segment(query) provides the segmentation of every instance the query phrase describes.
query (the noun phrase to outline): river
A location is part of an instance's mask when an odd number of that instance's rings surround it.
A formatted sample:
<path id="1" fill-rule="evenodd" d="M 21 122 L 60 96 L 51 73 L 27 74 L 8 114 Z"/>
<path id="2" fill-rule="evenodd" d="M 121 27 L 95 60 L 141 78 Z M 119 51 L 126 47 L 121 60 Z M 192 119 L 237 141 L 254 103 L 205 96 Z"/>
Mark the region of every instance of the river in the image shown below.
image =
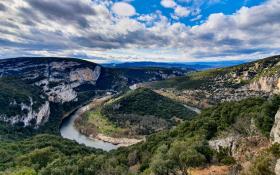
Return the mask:
<path id="1" fill-rule="evenodd" d="M 106 96 L 99 99 L 94 100 L 88 104 L 80 108 L 76 111 L 71 114 L 64 119 L 63 120 L 60 128 L 60 132 L 62 137 L 68 139 L 73 140 L 79 143 L 79 144 L 83 144 L 89 147 L 92 147 L 104 150 L 105 151 L 109 151 L 115 149 L 116 149 L 120 146 L 114 144 L 91 138 L 88 137 L 82 134 L 75 128 L 74 123 L 77 118 L 83 113 L 91 109 L 99 103 L 110 98 L 112 96 Z M 196 108 L 185 105 L 183 105 L 189 109 L 194 111 L 199 114 L 200 110 Z"/>
<path id="2" fill-rule="evenodd" d="M 82 134 L 76 129 L 74 125 L 75 119 L 79 117 L 80 116 L 82 112 L 84 112 L 90 108 L 91 108 L 90 104 L 87 105 L 81 108 L 67 117 L 63 120 L 60 128 L 60 132 L 62 137 L 68 139 L 73 140 L 79 143 L 79 144 L 83 144 L 89 147 L 92 147 L 108 151 L 119 148 L 118 147 L 118 145 L 115 145 L 110 143 L 95 139 L 90 138 Z"/>

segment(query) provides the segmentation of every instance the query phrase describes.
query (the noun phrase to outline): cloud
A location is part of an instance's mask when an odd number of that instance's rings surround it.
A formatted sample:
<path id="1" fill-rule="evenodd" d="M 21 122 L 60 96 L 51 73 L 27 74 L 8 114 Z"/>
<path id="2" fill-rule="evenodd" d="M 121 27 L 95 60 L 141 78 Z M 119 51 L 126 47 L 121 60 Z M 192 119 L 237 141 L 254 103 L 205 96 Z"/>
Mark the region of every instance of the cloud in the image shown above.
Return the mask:
<path id="1" fill-rule="evenodd" d="M 114 3 L 112 7 L 112 11 L 119 16 L 132 16 L 136 14 L 136 12 L 135 8 L 131 5 L 125 2 L 117 2 L 115 3 Z"/>
<path id="2" fill-rule="evenodd" d="M 66 22 L 70 20 L 72 21 L 76 21 L 81 27 L 88 27 L 89 25 L 87 20 L 85 16 L 88 15 L 95 15 L 95 12 L 92 7 L 88 4 L 82 1 L 65 0 L 62 2 L 55 0 L 39 0 L 41 1 L 35 0 L 27 0 L 27 1 L 32 8 L 32 10 L 36 10 L 47 18 L 51 20 L 60 20 Z M 24 8 L 23 11 L 24 13 Z"/>
<path id="3" fill-rule="evenodd" d="M 0 4 L 0 11 L 5 11 L 6 9 L 6 8 L 1 2 Z"/>
<path id="4" fill-rule="evenodd" d="M 161 0 L 161 5 L 166 8 L 173 8 L 177 6 L 177 3 L 172 0 Z"/>
<path id="5" fill-rule="evenodd" d="M 246 58 L 265 56 L 269 54 L 274 54 L 279 53 L 280 45 L 280 18 L 280 5 L 279 0 L 270 0 L 260 5 L 252 7 L 243 7 L 233 14 L 229 15 L 218 13 L 210 15 L 206 21 L 195 26 L 189 26 L 179 21 L 170 20 L 159 11 L 148 14 L 137 14 L 133 6 L 123 2 L 120 4 L 125 4 L 134 9 L 130 11 L 123 7 L 113 10 L 117 3 L 107 0 L 62 0 L 58 1 L 52 0 L 10 0 L 1 2 L 5 9 L 0 12 L 1 16 L 0 21 L 0 57 L 25 56 L 35 55 L 38 56 L 63 56 L 84 55 L 88 58 L 101 58 L 110 60 L 115 59 L 122 60 L 127 59 L 131 60 L 144 59 L 150 59 L 164 61 L 176 60 L 181 61 L 200 59 L 205 60 L 213 59 Z M 181 16 L 187 16 L 191 14 L 190 9 L 186 9 L 176 3 L 174 15 Z M 197 20 L 200 18 L 192 18 L 192 20 Z"/>
<path id="6" fill-rule="evenodd" d="M 179 17 L 187 17 L 191 12 L 188 8 L 180 6 L 177 6 L 175 9 L 175 15 Z"/>
<path id="7" fill-rule="evenodd" d="M 190 15 L 191 11 L 189 8 L 185 7 L 182 6 L 178 4 L 173 0 L 161 0 L 161 5 L 166 8 L 172 8 L 174 10 L 174 14 L 171 15 L 173 19 L 177 19 L 177 20 L 182 17 L 186 17 Z"/>

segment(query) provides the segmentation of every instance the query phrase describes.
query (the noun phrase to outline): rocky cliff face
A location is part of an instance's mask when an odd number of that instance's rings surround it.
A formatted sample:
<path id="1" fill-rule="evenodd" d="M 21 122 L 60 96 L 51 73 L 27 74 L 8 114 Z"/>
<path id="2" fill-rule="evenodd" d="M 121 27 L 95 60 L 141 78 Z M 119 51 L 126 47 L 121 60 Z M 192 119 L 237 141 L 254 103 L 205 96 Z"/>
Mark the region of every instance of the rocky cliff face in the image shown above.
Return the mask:
<path id="1" fill-rule="evenodd" d="M 270 135 L 272 142 L 280 143 L 280 109 L 279 109 L 275 116 L 275 119 L 273 127 L 271 131 Z"/>
<path id="2" fill-rule="evenodd" d="M 249 90 L 258 91 L 262 91 L 270 93 L 279 93 L 280 91 L 280 77 L 278 75 L 274 75 L 270 77 L 266 76 L 262 77 L 255 81 L 249 84 L 249 87 L 248 85 Z"/>
<path id="3" fill-rule="evenodd" d="M 50 115 L 50 103 L 57 103 L 61 104 L 74 103 L 77 105 L 84 103 L 98 93 L 104 94 L 108 92 L 115 92 L 135 83 L 140 83 L 146 81 L 152 81 L 170 77 L 184 75 L 184 72 L 170 70 L 144 69 L 106 69 L 94 63 L 78 59 L 64 58 L 16 58 L 12 59 L 8 59 L 0 60 L 0 79 L 14 77 L 33 87 L 39 88 L 39 91 L 37 101 L 33 98 L 24 96 L 31 99 L 35 104 L 39 99 L 41 105 L 40 106 L 21 101 L 24 99 L 17 100 L 17 108 L 20 108 L 21 112 L 17 112 L 17 114 L 8 114 L 0 113 L 2 120 L 14 124 L 20 122 L 25 126 L 33 125 L 37 127 L 45 123 Z M 19 91 L 21 90 L 16 87 L 12 87 Z M 16 98 L 16 95 L 10 98 Z"/>
<path id="4" fill-rule="evenodd" d="M 8 116 L 4 114 L 0 114 L 0 120 L 7 122 L 11 124 L 15 124 L 22 123 L 24 127 L 28 126 L 32 126 L 36 128 L 48 121 L 50 113 L 50 106 L 49 101 L 45 101 L 45 103 L 40 106 L 37 110 L 33 109 L 33 102 L 31 98 L 30 97 L 31 102 L 30 105 L 25 104 L 23 103 L 19 104 L 21 107 L 21 111 L 25 111 L 23 113 L 12 116 Z M 11 104 L 14 105 L 18 105 L 16 104 Z"/>
<path id="5" fill-rule="evenodd" d="M 159 93 L 176 99 L 192 106 L 195 106 L 199 108 L 204 108 L 215 105 L 221 102 L 228 101 L 238 101 L 252 97 L 268 97 L 272 95 L 280 93 L 280 56 L 275 56 L 245 64 L 226 68 L 197 72 L 189 75 L 181 79 L 177 78 L 172 81 L 161 82 L 151 85 L 160 90 Z"/>
<path id="6" fill-rule="evenodd" d="M 98 79 L 101 73 L 101 67 L 93 63 L 91 64 L 85 62 L 69 61 L 62 59 L 41 59 L 31 58 L 27 59 L 21 58 L 22 59 L 10 60 L 5 60 L 0 62 L 1 69 L 0 67 L 1 76 L 18 76 L 27 81 L 31 82 L 36 85 L 41 87 L 48 96 L 50 101 L 63 103 L 71 101 L 77 99 L 77 93 L 74 89 L 85 83 L 89 83 L 94 85 Z"/>
<path id="7" fill-rule="evenodd" d="M 35 108 L 33 104 L 33 100 L 30 96 L 30 103 L 28 104 L 22 103 L 13 105 L 20 105 L 21 113 L 16 115 L 10 116 L 1 113 L 2 122 L 3 120 L 12 124 L 23 123 L 23 126 L 33 126 L 38 127 L 48 121 L 50 114 L 50 102 L 59 103 L 63 104 L 64 103 L 78 100 L 79 87 L 85 84 L 95 85 L 103 69 L 98 65 L 79 60 L 52 58 L 18 58 L 16 59 L 0 60 L 0 77 L 17 77 L 31 85 L 39 87 L 42 91 L 41 94 L 47 96 L 47 100 L 40 106 Z"/>
<path id="8" fill-rule="evenodd" d="M 271 140 L 274 143 L 280 143 L 280 109 L 279 109 L 275 116 L 275 119 L 273 127 L 270 134 Z M 274 170 L 276 175 L 280 175 L 280 159 L 278 159 L 276 163 L 275 168 Z"/>

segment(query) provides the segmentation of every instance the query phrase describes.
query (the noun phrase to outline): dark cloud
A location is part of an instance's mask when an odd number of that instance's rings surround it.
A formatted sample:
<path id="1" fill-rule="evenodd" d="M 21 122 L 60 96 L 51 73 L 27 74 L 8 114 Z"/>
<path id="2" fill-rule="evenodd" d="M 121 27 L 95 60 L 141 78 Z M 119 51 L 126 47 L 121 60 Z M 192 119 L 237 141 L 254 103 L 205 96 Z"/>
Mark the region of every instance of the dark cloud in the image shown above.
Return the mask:
<path id="1" fill-rule="evenodd" d="M 4 6 L 1 2 L 0 4 L 0 11 L 6 11 L 6 6 Z"/>
<path id="2" fill-rule="evenodd" d="M 157 53 L 162 53 L 162 57 L 173 57 L 173 51 L 174 57 L 205 58 L 215 57 L 219 58 L 244 56 L 270 52 L 278 52 L 280 43 L 278 39 L 280 35 L 279 0 L 271 0 L 259 6 L 248 8 L 244 7 L 235 13 L 230 15 L 220 13 L 211 15 L 206 21 L 196 26 L 188 26 L 183 23 L 178 22 L 174 23 L 160 14 L 148 14 L 158 16 L 151 18 L 149 23 L 134 17 L 119 17 L 110 12 L 113 1 L 108 1 L 109 4 L 96 3 L 97 0 L 22 0 L 29 4 L 21 3 L 17 4 L 18 0 L 0 1 L 4 7 L 5 12 L 0 12 L 3 16 L 0 20 L 0 51 L 5 51 L 6 48 L 12 48 L 12 54 L 16 49 L 24 51 L 33 50 L 35 54 L 46 50 L 54 53 L 81 54 L 85 57 L 89 54 L 103 54 L 107 57 L 113 57 L 120 58 L 118 54 L 128 54 L 128 57 L 135 57 L 144 55 L 149 56 L 158 57 Z M 121 49 L 119 52 L 113 52 L 109 49 Z M 125 53 L 121 50 L 128 48 L 129 52 Z M 150 53 L 144 49 L 155 51 Z"/>
<path id="3" fill-rule="evenodd" d="M 54 20 L 58 20 L 66 22 L 73 21 L 74 21 L 82 27 L 90 27 L 89 23 L 85 17 L 87 15 L 92 16 L 90 15 L 95 15 L 96 13 L 92 7 L 90 5 L 82 3 L 81 1 L 70 1 L 40 0 L 41 1 L 35 0 L 29 0 L 27 1 L 33 9 L 31 10 L 36 10 L 43 14 L 43 15 L 49 19 Z"/>
<path id="4" fill-rule="evenodd" d="M 141 46 L 143 48 L 148 48 L 152 46 L 163 47 L 169 44 L 169 39 L 165 37 L 159 36 L 153 33 L 148 32 L 143 30 L 138 30 L 136 31 L 131 31 L 125 34 L 120 34 L 114 37 L 103 35 L 98 34 L 80 37 L 75 37 L 71 39 L 75 42 L 76 42 L 82 46 L 90 48 L 96 48 L 111 49 L 124 48 L 129 46 L 130 45 L 134 45 L 137 47 Z"/>
<path id="5" fill-rule="evenodd" d="M 224 50 L 220 52 L 212 52 L 214 53 L 208 52 L 198 51 L 193 54 L 194 56 L 202 58 L 215 57 L 220 57 L 233 56 L 245 54 L 245 55 L 252 54 L 260 52 L 262 52 L 264 53 L 270 49 L 268 48 L 254 48 L 250 49 L 238 48 L 239 49 L 235 48 L 237 49 L 228 50 Z"/>
<path id="6" fill-rule="evenodd" d="M 236 46 L 244 44 L 243 43 L 243 41 L 239 39 L 231 38 L 227 37 L 227 38 L 222 39 L 217 42 L 219 45 L 231 45 Z"/>

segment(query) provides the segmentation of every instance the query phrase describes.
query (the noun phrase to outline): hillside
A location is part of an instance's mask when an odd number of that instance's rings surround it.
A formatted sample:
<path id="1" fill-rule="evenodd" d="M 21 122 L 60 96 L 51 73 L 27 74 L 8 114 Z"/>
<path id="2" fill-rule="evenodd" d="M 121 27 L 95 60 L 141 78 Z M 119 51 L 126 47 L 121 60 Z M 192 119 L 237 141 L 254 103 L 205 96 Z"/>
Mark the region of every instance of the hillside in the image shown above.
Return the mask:
<path id="1" fill-rule="evenodd" d="M 175 125 L 181 121 L 190 119 L 194 117 L 196 113 L 183 106 L 183 105 L 168 98 L 160 95 L 149 89 L 143 88 L 138 88 L 138 89 L 130 91 L 116 98 L 114 98 L 100 106 L 85 113 L 80 119 L 76 121 L 76 125 L 79 130 L 87 135 L 96 135 L 96 132 L 116 137 L 136 137 L 139 135 L 147 135 L 162 130 L 167 129 Z"/>
<path id="2" fill-rule="evenodd" d="M 39 57 L 27 58 L 29 57 L 20 58 L 4 59 L 0 60 L 0 79 L 1 77 L 0 94 L 1 103 L 0 118 L 1 124 L 0 129 L 4 132 L 10 128 L 17 127 L 21 132 L 26 133 L 36 132 L 59 133 L 59 126 L 64 115 L 72 111 L 86 103 L 94 97 L 101 96 L 107 93 L 115 93 L 129 88 L 130 85 L 148 81 L 161 80 L 170 77 L 184 75 L 185 71 L 175 71 L 167 69 L 151 69 L 147 68 L 143 69 L 108 69 L 94 63 L 79 59 L 67 58 Z"/>
<path id="3" fill-rule="evenodd" d="M 251 97 L 267 97 L 280 91 L 279 82 L 280 77 L 279 68 L 280 56 L 272 56 L 264 59 L 249 63 L 236 66 L 191 73 L 184 77 L 178 77 L 153 83 L 148 86 L 158 90 L 158 93 L 191 105 L 203 108 L 216 104 L 222 101 L 233 101 L 245 99 Z"/>
<path id="4" fill-rule="evenodd" d="M 247 64 L 226 68 L 193 73 L 189 75 L 156 82 L 148 83 L 152 89 L 143 88 L 127 91 L 130 85 L 136 84 L 143 80 L 151 80 L 158 75 L 162 75 L 162 70 L 155 70 L 152 74 L 144 70 L 150 78 L 135 75 L 131 76 L 130 71 L 118 69 L 107 69 L 100 67 L 101 71 L 96 81 L 92 79 L 96 74 L 92 74 L 98 65 L 82 61 L 64 60 L 59 66 L 53 67 L 62 59 L 47 58 L 47 69 L 43 58 L 39 63 L 17 61 L 8 65 L 1 62 L 1 104 L 6 105 L 21 105 L 25 103 L 32 106 L 28 99 L 32 98 L 34 102 L 34 110 L 48 100 L 50 112 L 46 122 L 33 126 L 33 122 L 27 122 L 27 126 L 19 125 L 1 121 L 0 126 L 0 174 L 7 175 L 32 174 L 30 175 L 69 174 L 96 175 L 125 175 L 129 174 L 142 175 L 173 175 L 206 174 L 267 175 L 279 173 L 280 165 L 280 102 L 278 80 L 279 82 L 279 55 Z M 88 123 L 100 132 L 107 134 L 147 134 L 146 138 L 131 146 L 118 148 L 109 152 L 86 147 L 75 142 L 64 139 L 57 133 L 59 125 L 66 112 L 72 111 L 83 104 L 88 104 L 87 100 L 93 97 L 104 97 L 104 93 L 115 98 L 103 102 L 96 108 L 85 113 L 81 121 Z M 202 112 L 194 117 L 190 117 L 192 113 L 183 104 L 188 104 L 201 107 Z M 65 101 L 69 96 L 62 96 L 67 92 L 59 88 L 69 86 L 69 90 L 76 93 L 75 100 Z M 2 108 L 2 113 L 8 115 L 15 120 L 17 112 L 23 114 L 22 108 L 15 113 L 7 108 Z M 162 122 L 166 122 L 169 126 L 162 130 Z M 30 115 L 36 119 L 41 119 L 36 115 Z M 149 126 L 161 126 L 153 129 Z M 175 126 L 174 119 L 179 123 Z M 114 95 L 115 90 L 120 93 Z M 173 71 L 169 76 L 175 75 Z M 65 68 L 60 65 L 69 66 Z M 9 104 L 4 100 L 8 99 Z"/>
<path id="5" fill-rule="evenodd" d="M 0 155 L 6 155 L 4 159 L 0 161 L 0 169 L 6 174 L 20 172 L 36 174 L 62 174 L 66 172 L 69 174 L 96 174 L 100 175 L 111 174 L 139 174 L 144 175 L 153 173 L 159 175 L 168 172 L 177 172 L 179 175 L 181 172 L 206 171 L 212 167 L 223 168 L 226 173 L 262 174 L 262 172 L 269 172 L 273 173 L 276 162 L 280 157 L 280 144 L 270 145 L 266 135 L 272 127 L 274 117 L 279 107 L 280 102 L 279 97 L 275 97 L 268 100 L 261 98 L 255 98 L 244 100 L 240 102 L 231 102 L 223 103 L 203 111 L 200 115 L 192 120 L 184 122 L 177 127 L 170 130 L 154 134 L 148 137 L 146 141 L 130 147 L 117 150 L 109 153 L 97 152 L 57 137 L 46 135 L 42 135 L 16 142 L 2 142 L 0 149 Z M 253 122 L 251 125 L 256 127 L 247 128 L 248 122 Z M 17 147 L 21 144 L 21 148 Z"/>

